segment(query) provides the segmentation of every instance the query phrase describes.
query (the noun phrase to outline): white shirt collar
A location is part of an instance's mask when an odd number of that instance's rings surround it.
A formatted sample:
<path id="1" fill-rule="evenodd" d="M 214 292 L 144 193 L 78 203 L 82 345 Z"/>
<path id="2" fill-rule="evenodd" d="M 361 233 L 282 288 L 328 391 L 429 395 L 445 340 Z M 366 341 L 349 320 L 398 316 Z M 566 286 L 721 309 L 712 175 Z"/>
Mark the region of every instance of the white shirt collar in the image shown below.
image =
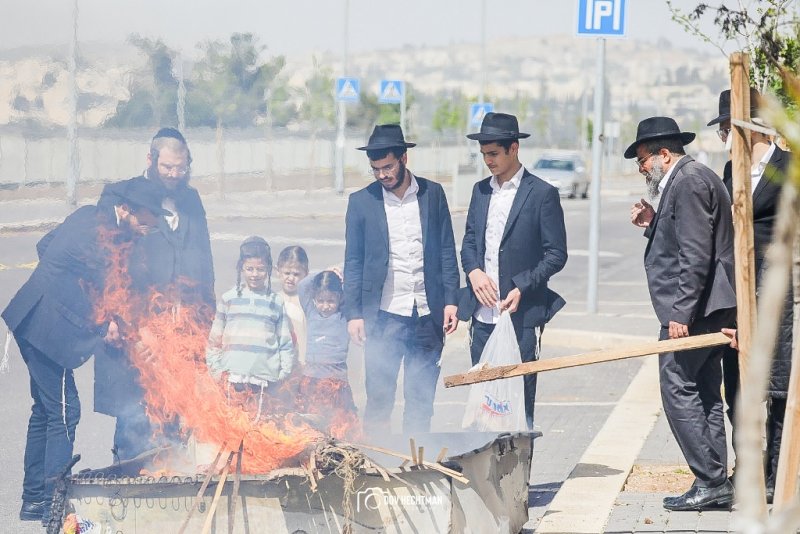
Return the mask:
<path id="1" fill-rule="evenodd" d="M 406 170 L 406 172 L 411 176 L 411 182 L 409 186 L 405 192 L 402 199 L 397 196 L 393 191 L 388 191 L 382 187 L 382 190 L 384 201 L 390 201 L 401 202 L 408 198 L 409 196 L 418 194 L 419 188 L 418 183 L 415 177 L 410 171 Z"/>
<path id="2" fill-rule="evenodd" d="M 685 157 L 685 155 L 680 156 L 676 161 L 670 168 L 658 184 L 659 192 L 662 193 L 665 188 L 679 161 Z"/>
<path id="3" fill-rule="evenodd" d="M 775 151 L 775 144 L 770 142 L 770 146 L 761 159 L 752 169 L 751 176 L 760 178 L 763 174 L 767 166 Z"/>
<path id="4" fill-rule="evenodd" d="M 504 187 L 508 184 L 512 184 L 508 187 L 518 188 L 521 182 L 521 179 L 525 170 L 525 168 L 522 164 L 519 169 L 511 179 L 503 185 Z M 496 176 L 493 174 L 490 180 L 490 185 L 493 190 L 498 190 L 502 187 L 499 184 Z"/>

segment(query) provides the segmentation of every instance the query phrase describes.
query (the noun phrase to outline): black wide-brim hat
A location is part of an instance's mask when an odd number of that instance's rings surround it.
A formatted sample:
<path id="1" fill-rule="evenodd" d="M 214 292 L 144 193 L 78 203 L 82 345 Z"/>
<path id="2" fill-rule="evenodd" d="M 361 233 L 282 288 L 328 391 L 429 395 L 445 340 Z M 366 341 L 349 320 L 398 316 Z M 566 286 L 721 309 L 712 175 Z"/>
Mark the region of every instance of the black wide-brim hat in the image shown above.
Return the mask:
<path id="1" fill-rule="evenodd" d="M 367 146 L 357 147 L 357 150 L 367 151 L 388 149 L 391 148 L 411 148 L 416 146 L 416 143 L 406 142 L 400 125 L 392 124 L 387 124 L 383 125 L 376 125 L 372 133 L 369 138 Z"/>
<path id="2" fill-rule="evenodd" d="M 527 138 L 531 134 L 519 132 L 518 119 L 513 115 L 502 113 L 489 112 L 484 116 L 479 133 L 468 134 L 466 138 L 479 141 L 495 141 Z"/>
<path id="3" fill-rule="evenodd" d="M 718 116 L 710 121 L 707 126 L 718 124 L 731 119 L 731 90 L 725 90 L 720 93 L 718 108 Z M 759 117 L 760 101 L 760 94 L 757 89 L 750 87 L 750 113 L 751 117 Z"/>
<path id="4" fill-rule="evenodd" d="M 675 120 L 669 117 L 651 117 L 640 122 L 637 129 L 637 136 L 635 141 L 625 150 L 624 156 L 627 160 L 636 157 L 636 151 L 638 146 L 644 142 L 657 139 L 672 138 L 680 139 L 683 145 L 691 143 L 696 137 L 695 133 L 687 132 L 681 132 Z"/>
<path id="5" fill-rule="evenodd" d="M 126 204 L 135 210 L 141 208 L 148 210 L 157 216 L 169 216 L 173 214 L 162 207 L 165 190 L 163 186 L 143 176 L 139 176 L 130 179 L 114 183 L 108 186 L 108 190 L 116 196 L 118 200 L 114 204 Z"/>

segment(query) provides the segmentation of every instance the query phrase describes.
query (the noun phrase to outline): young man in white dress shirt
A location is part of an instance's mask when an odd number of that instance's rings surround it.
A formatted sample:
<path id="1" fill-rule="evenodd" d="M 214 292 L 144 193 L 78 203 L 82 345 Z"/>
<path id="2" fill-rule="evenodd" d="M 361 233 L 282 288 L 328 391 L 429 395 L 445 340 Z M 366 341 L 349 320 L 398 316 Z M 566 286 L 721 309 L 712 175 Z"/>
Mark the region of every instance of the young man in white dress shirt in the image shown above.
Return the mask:
<path id="1" fill-rule="evenodd" d="M 364 417 L 365 428 L 371 431 L 389 431 L 399 369 L 402 362 L 404 369 L 404 400 L 403 431 L 408 433 L 429 431 L 444 335 L 454 332 L 457 326 L 456 303 L 459 279 L 451 219 L 443 189 L 439 184 L 414 175 L 407 168 L 407 149 L 416 145 L 405 141 L 401 128 L 396 125 L 380 125 L 375 127 L 367 145 L 358 149 L 366 151 L 376 182 L 350 195 L 346 218 L 346 245 L 344 275 L 345 309 L 351 341 L 365 347 L 365 367 L 367 402 Z"/>
<path id="2" fill-rule="evenodd" d="M 567 260 L 566 230 L 558 190 L 527 171 L 519 160 L 519 139 L 527 138 L 530 134 L 520 133 L 516 116 L 502 113 L 487 113 L 482 123 L 480 132 L 466 136 L 479 142 L 484 161 L 492 175 L 476 183 L 471 198 L 461 253 L 462 267 L 467 277 L 469 289 L 459 304 L 459 319 L 471 321 L 471 356 L 473 365 L 477 363 L 502 311 L 510 311 L 523 361 L 537 360 L 543 327 L 566 302 L 547 287 L 549 279 L 563 268 Z M 526 417 L 529 428 L 533 428 L 534 403 L 536 388 L 536 375 L 526 375 L 524 379 Z"/>

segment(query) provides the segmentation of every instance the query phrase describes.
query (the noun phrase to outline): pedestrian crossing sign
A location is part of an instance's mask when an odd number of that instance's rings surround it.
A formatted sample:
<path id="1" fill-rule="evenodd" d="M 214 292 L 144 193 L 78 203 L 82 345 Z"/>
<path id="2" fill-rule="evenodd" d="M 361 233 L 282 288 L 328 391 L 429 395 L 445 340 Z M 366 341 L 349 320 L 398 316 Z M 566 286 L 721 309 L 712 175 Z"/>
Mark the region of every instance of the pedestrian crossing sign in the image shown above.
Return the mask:
<path id="1" fill-rule="evenodd" d="M 338 101 L 349 102 L 358 102 L 359 100 L 360 86 L 358 78 L 345 77 L 337 78 L 336 83 L 336 98 Z"/>
<path id="2" fill-rule="evenodd" d="M 493 103 L 477 103 L 470 106 L 470 126 L 480 126 L 486 113 L 489 113 L 493 111 Z"/>
<path id="3" fill-rule="evenodd" d="M 381 80 L 379 90 L 378 101 L 381 103 L 390 103 L 397 104 L 402 103 L 405 88 L 404 86 L 404 82 L 399 80 Z"/>

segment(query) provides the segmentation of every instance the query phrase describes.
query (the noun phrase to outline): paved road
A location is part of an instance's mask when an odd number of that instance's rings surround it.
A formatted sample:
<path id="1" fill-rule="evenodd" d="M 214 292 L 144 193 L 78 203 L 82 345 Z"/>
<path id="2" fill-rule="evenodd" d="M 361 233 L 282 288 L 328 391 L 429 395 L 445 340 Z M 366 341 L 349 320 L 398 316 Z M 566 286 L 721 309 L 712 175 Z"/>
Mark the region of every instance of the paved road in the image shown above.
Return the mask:
<path id="1" fill-rule="evenodd" d="M 655 336 L 656 324 L 649 305 L 641 260 L 645 239 L 627 220 L 628 207 L 635 197 L 619 195 L 603 199 L 601 242 L 600 314 L 588 316 L 585 312 L 589 201 L 563 200 L 568 228 L 570 259 L 564 271 L 555 277 L 551 286 L 565 297 L 569 304 L 548 327 L 560 347 L 548 342 L 548 332 L 544 337 L 543 358 L 578 352 L 576 345 L 591 342 L 554 335 L 559 331 L 572 330 L 598 333 Z M 555 372 L 541 377 L 537 408 L 537 427 L 545 434 L 536 444 L 531 481 L 531 520 L 526 528 L 534 528 L 558 490 L 594 438 L 640 368 L 640 360 L 629 360 L 602 365 Z M 235 279 L 234 268 L 239 241 L 250 234 L 260 234 L 273 244 L 273 256 L 287 244 L 300 244 L 308 249 L 312 271 L 342 261 L 343 248 L 343 198 L 311 198 L 308 209 L 291 218 L 274 216 L 282 212 L 280 206 L 260 212 L 236 209 L 246 198 L 228 200 L 227 204 L 208 203 L 219 294 L 229 288 Z M 6 431 L 0 434 L 0 451 L 5 461 L 4 482 L 0 488 L 0 523 L 15 532 L 41 532 L 36 526 L 17 522 L 25 431 L 30 405 L 27 372 L 12 343 L 11 372 L 0 377 L 3 389 L 0 413 Z M 86 365 L 75 373 L 84 411 L 77 434 L 76 451 L 84 456 L 78 468 L 109 464 L 113 420 L 92 412 L 92 365 Z M 0 265 L 0 306 L 4 306 L 28 275 L 35 256 L 34 244 L 42 232 L 0 233 Z M 434 420 L 435 429 L 454 430 L 459 426 L 466 388 L 439 391 Z M 447 342 L 443 363 L 443 375 L 463 371 L 469 364 L 463 332 Z M 351 379 L 359 408 L 363 408 L 362 357 L 354 352 L 351 361 Z M 453 213 L 458 242 L 462 238 L 465 213 Z M 398 429 L 400 410 L 395 410 L 394 423 Z"/>

